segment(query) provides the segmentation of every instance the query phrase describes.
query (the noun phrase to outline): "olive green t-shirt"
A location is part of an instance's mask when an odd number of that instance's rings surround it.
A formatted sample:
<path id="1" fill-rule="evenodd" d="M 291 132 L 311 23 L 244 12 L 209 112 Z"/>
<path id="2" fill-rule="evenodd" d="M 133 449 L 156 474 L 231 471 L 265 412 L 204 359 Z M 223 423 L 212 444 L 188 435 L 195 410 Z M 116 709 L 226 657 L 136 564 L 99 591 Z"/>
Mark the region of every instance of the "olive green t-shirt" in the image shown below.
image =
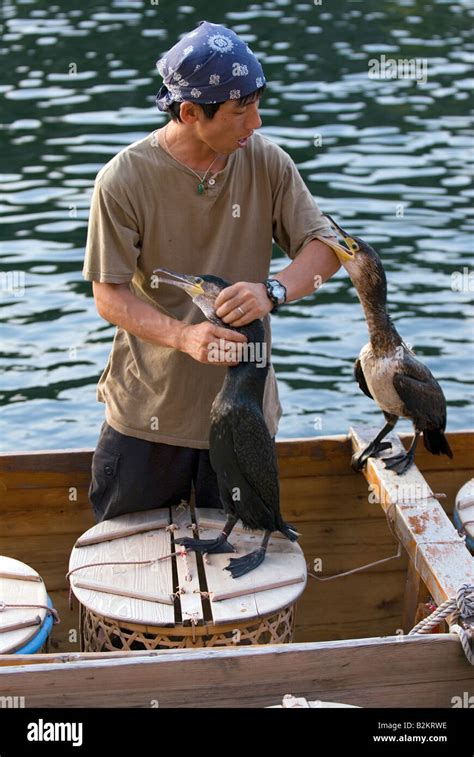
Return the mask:
<path id="1" fill-rule="evenodd" d="M 205 317 L 188 295 L 179 288 L 161 285 L 158 289 L 151 275 L 154 268 L 165 267 L 180 273 L 217 275 L 233 283 L 239 281 L 260 282 L 268 277 L 272 251 L 272 238 L 292 259 L 317 234 L 333 235 L 291 159 L 282 149 L 259 134 L 253 134 L 246 147 L 230 155 L 224 169 L 215 175 L 215 184 L 198 194 L 198 177 L 164 150 L 154 132 L 119 152 L 98 172 L 93 193 L 83 276 L 86 280 L 110 283 L 130 283 L 130 289 L 141 299 L 160 309 L 165 314 L 188 323 L 200 323 Z M 210 407 L 223 382 L 226 367 L 199 363 L 183 352 L 144 341 L 118 327 L 108 361 L 98 385 L 97 398 L 106 404 L 106 420 L 116 430 L 126 435 L 177 446 L 204 449 L 209 447 Z M 276 435 L 281 410 L 273 367 L 267 374 L 264 401 L 265 419 L 271 434 Z M 268 345 L 270 350 L 269 316 L 264 319 Z"/>

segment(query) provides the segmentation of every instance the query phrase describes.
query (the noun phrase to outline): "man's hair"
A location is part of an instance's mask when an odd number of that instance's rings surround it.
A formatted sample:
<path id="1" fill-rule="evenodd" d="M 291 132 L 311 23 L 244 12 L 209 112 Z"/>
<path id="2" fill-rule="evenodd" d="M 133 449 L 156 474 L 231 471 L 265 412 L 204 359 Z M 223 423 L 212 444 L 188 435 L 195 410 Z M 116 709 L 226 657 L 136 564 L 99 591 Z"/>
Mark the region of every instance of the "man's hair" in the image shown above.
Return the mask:
<path id="1" fill-rule="evenodd" d="M 253 102 L 260 98 L 266 87 L 265 83 L 264 85 L 253 92 L 241 98 L 235 100 L 239 106 L 243 106 Z M 198 104 L 204 112 L 205 117 L 211 120 L 217 112 L 223 103 Z M 174 102 L 168 107 L 168 112 L 172 120 L 179 122 L 181 122 L 180 113 L 180 102 Z"/>

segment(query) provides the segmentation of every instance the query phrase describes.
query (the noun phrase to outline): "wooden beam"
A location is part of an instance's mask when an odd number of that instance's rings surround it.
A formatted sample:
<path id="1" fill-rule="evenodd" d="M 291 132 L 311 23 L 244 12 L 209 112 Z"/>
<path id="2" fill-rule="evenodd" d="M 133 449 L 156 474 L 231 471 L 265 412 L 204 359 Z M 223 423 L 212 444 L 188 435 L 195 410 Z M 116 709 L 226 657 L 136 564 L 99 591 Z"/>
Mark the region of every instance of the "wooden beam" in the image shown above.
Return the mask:
<path id="1" fill-rule="evenodd" d="M 284 694 L 369 707 L 396 707 L 451 708 L 455 697 L 474 690 L 474 670 L 466 660 L 457 636 L 448 634 L 419 637 L 391 637 L 335 642 L 185 650 L 170 650 L 146 653 L 108 654 L 106 660 L 97 655 L 42 655 L 40 662 L 5 666 L 0 657 L 0 690 L 6 696 L 26 696 L 26 707 L 150 707 L 153 700 L 158 700 L 159 707 L 262 707 L 280 704 Z"/>
<path id="2" fill-rule="evenodd" d="M 398 437 L 394 432 L 385 438 L 392 443 L 392 448 L 384 452 L 377 458 L 369 458 L 364 470 L 365 477 L 371 486 L 371 491 L 374 501 L 378 501 L 386 514 L 399 540 L 406 550 L 417 572 L 438 605 L 454 596 L 462 583 L 474 584 L 474 560 L 437 499 L 432 496 L 432 491 L 415 464 L 401 476 L 385 467 L 382 459 L 405 451 Z M 366 427 L 350 429 L 354 452 L 358 452 L 365 448 L 377 433 L 378 429 Z"/>
<path id="3" fill-rule="evenodd" d="M 415 568 L 411 559 L 408 566 L 405 591 L 402 626 L 404 633 L 408 634 L 411 629 L 416 625 L 419 612 L 419 607 L 428 601 L 429 597 L 429 592 L 425 585 L 421 580 L 420 575 Z"/>

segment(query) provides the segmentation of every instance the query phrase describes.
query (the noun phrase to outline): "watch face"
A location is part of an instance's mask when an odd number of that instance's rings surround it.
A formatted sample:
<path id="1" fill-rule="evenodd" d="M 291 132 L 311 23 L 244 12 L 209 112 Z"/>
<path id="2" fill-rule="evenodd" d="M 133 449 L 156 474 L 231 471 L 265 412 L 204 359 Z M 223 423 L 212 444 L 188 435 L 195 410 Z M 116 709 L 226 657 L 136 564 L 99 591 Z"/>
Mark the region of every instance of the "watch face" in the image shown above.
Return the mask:
<path id="1" fill-rule="evenodd" d="M 284 290 L 282 286 L 278 284 L 272 286 L 274 296 L 275 296 L 279 299 L 284 297 Z"/>

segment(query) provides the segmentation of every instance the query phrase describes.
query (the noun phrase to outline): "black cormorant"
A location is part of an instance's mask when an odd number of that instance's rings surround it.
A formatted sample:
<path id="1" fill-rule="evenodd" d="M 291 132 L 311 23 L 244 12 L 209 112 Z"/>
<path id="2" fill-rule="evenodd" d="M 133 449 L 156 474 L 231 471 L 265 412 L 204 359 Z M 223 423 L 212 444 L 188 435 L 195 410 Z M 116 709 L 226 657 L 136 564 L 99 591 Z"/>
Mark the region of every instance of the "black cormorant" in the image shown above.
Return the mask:
<path id="1" fill-rule="evenodd" d="M 161 268 L 154 271 L 159 281 L 182 288 L 193 300 L 210 322 L 245 335 L 248 341 L 245 347 L 249 359 L 228 368 L 223 384 L 211 407 L 210 448 L 210 460 L 216 474 L 221 501 L 227 516 L 225 527 L 215 540 L 183 538 L 176 541 L 189 549 L 207 553 L 235 552 L 234 548 L 228 541 L 228 537 L 239 518 L 245 528 L 264 531 L 263 541 L 257 550 L 240 558 L 231 558 L 227 568 L 235 579 L 249 572 L 263 562 L 271 533 L 278 530 L 293 542 L 299 536 L 293 527 L 283 521 L 280 510 L 278 469 L 274 442 L 271 437 L 264 419 L 262 408 L 265 382 L 269 367 L 264 351 L 266 347 L 263 323 L 258 319 L 243 327 L 234 328 L 217 317 L 214 306 L 216 298 L 222 290 L 230 285 L 227 281 L 212 275 L 193 276 L 180 274 Z"/>
<path id="2" fill-rule="evenodd" d="M 413 462 L 415 452 L 420 433 L 428 451 L 436 455 L 445 454 L 452 459 L 452 452 L 444 433 L 446 425 L 446 402 L 442 389 L 426 366 L 416 358 L 413 351 L 406 345 L 396 329 L 386 309 L 387 289 L 385 274 L 382 263 L 376 251 L 360 238 L 350 236 L 337 225 L 330 216 L 326 215 L 332 226 L 343 238 L 350 252 L 341 247 L 342 253 L 328 240 L 348 273 L 356 289 L 366 317 L 370 340 L 362 349 L 354 367 L 354 374 L 361 390 L 378 404 L 385 416 L 386 424 L 368 447 L 352 458 L 352 467 L 359 471 L 370 457 L 392 445 L 381 441 L 394 427 L 400 416 L 412 420 L 415 433 L 412 443 L 406 453 L 383 459 L 386 467 L 400 474 L 407 470 Z"/>

